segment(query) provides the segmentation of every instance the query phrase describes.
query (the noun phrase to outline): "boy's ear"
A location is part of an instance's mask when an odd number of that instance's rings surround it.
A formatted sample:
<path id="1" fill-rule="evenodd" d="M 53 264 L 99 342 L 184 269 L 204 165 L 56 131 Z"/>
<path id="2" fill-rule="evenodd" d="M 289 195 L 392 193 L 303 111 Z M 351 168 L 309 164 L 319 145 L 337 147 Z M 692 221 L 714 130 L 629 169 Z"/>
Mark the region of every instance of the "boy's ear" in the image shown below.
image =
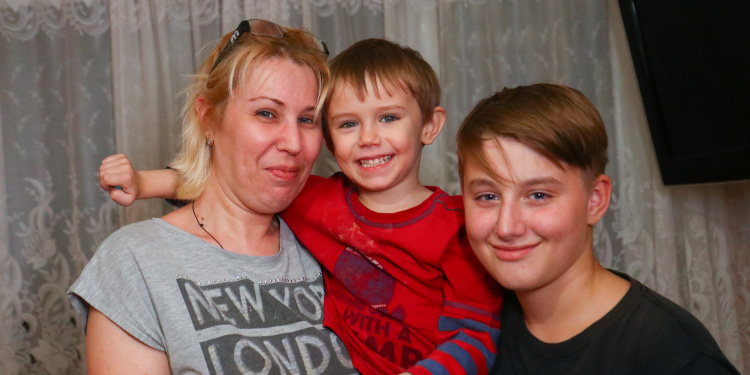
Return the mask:
<path id="1" fill-rule="evenodd" d="M 589 197 L 588 206 L 588 225 L 595 225 L 603 216 L 606 212 L 608 208 L 610 200 L 612 188 L 612 183 L 610 177 L 604 174 L 601 174 L 594 180 Z"/>
<path id="2" fill-rule="evenodd" d="M 421 140 L 422 144 L 427 145 L 432 144 L 439 134 L 443 127 L 445 123 L 446 119 L 446 113 L 443 107 L 438 106 L 434 108 L 431 118 L 425 122 L 422 128 L 422 135 Z"/>

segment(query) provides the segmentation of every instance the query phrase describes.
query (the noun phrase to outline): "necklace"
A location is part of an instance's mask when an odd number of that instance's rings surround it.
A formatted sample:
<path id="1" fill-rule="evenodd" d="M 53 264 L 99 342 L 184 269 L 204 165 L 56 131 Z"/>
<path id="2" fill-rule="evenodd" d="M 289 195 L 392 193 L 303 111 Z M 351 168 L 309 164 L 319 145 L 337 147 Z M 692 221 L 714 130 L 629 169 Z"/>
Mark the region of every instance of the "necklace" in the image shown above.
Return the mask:
<path id="1" fill-rule="evenodd" d="M 196 221 L 201 228 L 202 229 L 223 249 L 224 249 L 220 242 L 209 232 L 208 232 L 204 226 L 204 224 L 200 222 L 195 211 L 194 205 L 196 201 L 192 201 L 192 211 L 196 220 Z"/>

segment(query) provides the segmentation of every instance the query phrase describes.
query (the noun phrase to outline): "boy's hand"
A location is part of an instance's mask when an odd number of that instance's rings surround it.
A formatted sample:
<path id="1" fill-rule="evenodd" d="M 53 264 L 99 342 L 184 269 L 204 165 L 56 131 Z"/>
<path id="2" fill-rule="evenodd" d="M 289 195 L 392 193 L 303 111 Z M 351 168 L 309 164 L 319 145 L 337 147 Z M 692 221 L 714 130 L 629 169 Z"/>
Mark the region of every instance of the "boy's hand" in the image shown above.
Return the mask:
<path id="1" fill-rule="evenodd" d="M 122 206 L 129 206 L 137 199 L 140 188 L 141 180 L 139 174 L 136 172 L 128 158 L 123 154 L 116 154 L 108 157 L 103 160 L 99 170 L 99 184 L 101 188 L 108 192 L 112 200 Z"/>

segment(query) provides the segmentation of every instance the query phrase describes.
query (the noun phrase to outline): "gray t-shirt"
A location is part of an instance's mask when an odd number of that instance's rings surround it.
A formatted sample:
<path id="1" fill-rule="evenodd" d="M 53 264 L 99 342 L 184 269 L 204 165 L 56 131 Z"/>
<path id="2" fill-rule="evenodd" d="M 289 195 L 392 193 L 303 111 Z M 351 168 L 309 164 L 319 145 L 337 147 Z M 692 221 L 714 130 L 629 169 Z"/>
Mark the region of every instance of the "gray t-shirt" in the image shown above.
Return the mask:
<path id="1" fill-rule="evenodd" d="M 323 327 L 324 284 L 319 265 L 297 240 L 281 218 L 281 250 L 273 256 L 248 256 L 222 250 L 158 218 L 124 226 L 104 241 L 79 278 L 69 289 L 68 294 L 85 327 L 89 306 L 94 307 L 135 338 L 149 346 L 167 353 L 172 372 L 178 374 L 343 374 L 356 373 L 343 344 L 331 331 Z"/>

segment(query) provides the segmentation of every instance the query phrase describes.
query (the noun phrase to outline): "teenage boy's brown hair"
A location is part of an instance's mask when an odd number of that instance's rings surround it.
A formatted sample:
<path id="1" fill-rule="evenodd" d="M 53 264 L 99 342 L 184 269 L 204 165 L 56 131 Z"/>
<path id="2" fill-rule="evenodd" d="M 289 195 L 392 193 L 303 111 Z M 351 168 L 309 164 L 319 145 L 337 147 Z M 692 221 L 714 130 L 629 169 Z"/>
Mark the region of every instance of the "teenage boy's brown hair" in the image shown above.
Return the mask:
<path id="1" fill-rule="evenodd" d="M 333 150 L 333 146 L 325 119 L 333 92 L 343 85 L 348 85 L 354 89 L 359 100 L 364 100 L 367 90 L 368 81 L 372 86 L 376 96 L 382 95 L 376 90 L 379 81 L 389 94 L 395 89 L 401 90 L 414 96 L 419 106 L 423 122 L 431 119 L 435 107 L 440 105 L 441 90 L 438 78 L 434 70 L 423 58 L 420 53 L 410 48 L 382 39 L 372 38 L 357 42 L 331 60 L 330 65 L 330 85 L 331 89 L 327 96 L 324 106 L 324 124 L 323 128 L 325 141 L 329 149 Z"/>
<path id="2" fill-rule="evenodd" d="M 523 144 L 559 165 L 563 162 L 570 166 L 580 168 L 589 182 L 604 172 L 608 159 L 607 152 L 608 142 L 605 127 L 601 117 L 593 104 L 578 90 L 565 86 L 547 83 L 540 83 L 531 85 L 505 89 L 479 102 L 463 122 L 457 135 L 459 166 L 459 172 L 463 177 L 463 166 L 468 157 L 476 160 L 490 173 L 494 175 L 493 168 L 489 165 L 483 150 L 482 143 L 486 140 L 495 140 L 499 137 L 508 137 Z"/>

